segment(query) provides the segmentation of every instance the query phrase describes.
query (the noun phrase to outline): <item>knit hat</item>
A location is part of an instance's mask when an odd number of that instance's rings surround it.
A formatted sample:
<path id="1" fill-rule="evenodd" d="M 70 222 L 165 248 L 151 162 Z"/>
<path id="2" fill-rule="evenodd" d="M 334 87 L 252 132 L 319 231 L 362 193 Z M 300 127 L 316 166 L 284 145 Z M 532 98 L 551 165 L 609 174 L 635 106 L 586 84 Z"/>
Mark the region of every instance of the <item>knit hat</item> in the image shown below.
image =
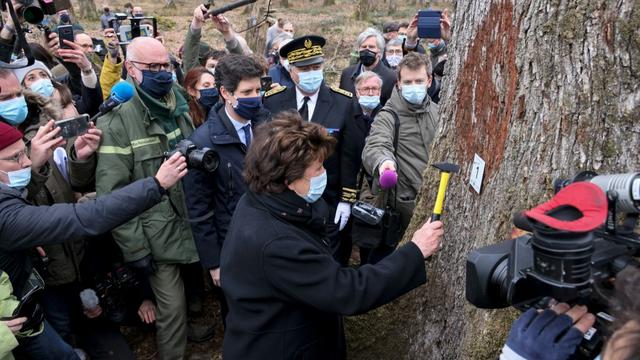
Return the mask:
<path id="1" fill-rule="evenodd" d="M 34 64 L 28 67 L 15 69 L 12 70 L 14 74 L 17 78 L 20 84 L 22 84 L 24 79 L 29 72 L 36 69 L 40 69 L 45 71 L 52 80 L 54 78 L 53 77 L 50 71 L 45 64 L 40 61 L 36 60 Z"/>
<path id="2" fill-rule="evenodd" d="M 1 150 L 13 144 L 17 141 L 22 139 L 23 136 L 21 132 L 15 128 L 3 122 L 0 122 L 0 150 Z"/>

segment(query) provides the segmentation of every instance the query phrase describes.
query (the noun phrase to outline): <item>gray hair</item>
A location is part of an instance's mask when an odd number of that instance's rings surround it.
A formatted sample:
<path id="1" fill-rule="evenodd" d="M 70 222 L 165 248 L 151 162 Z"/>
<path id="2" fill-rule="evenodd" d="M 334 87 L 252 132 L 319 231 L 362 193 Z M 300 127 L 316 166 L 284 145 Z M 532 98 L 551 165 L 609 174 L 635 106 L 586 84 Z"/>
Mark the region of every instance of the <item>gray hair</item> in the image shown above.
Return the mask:
<path id="1" fill-rule="evenodd" d="M 386 45 L 386 47 L 393 46 L 402 46 L 403 44 L 403 40 L 399 38 L 395 38 L 390 40 L 389 40 Z"/>
<path id="2" fill-rule="evenodd" d="M 290 33 L 284 32 L 275 37 L 271 42 L 269 47 L 273 47 L 274 44 L 278 44 L 278 46 L 279 48 L 284 40 L 289 40 L 293 39 L 293 37 Z"/>
<path id="3" fill-rule="evenodd" d="M 356 49 L 359 49 L 362 44 L 370 37 L 375 37 L 377 46 L 381 52 L 384 48 L 385 44 L 385 40 L 382 34 L 376 28 L 368 28 L 358 35 L 356 43 Z"/>
<path id="4" fill-rule="evenodd" d="M 378 81 L 380 85 L 381 88 L 383 84 L 383 81 L 381 77 L 376 73 L 372 71 L 365 71 L 356 77 L 355 82 L 354 84 L 356 88 L 358 87 L 360 83 L 367 80 L 372 78 L 376 78 Z"/>

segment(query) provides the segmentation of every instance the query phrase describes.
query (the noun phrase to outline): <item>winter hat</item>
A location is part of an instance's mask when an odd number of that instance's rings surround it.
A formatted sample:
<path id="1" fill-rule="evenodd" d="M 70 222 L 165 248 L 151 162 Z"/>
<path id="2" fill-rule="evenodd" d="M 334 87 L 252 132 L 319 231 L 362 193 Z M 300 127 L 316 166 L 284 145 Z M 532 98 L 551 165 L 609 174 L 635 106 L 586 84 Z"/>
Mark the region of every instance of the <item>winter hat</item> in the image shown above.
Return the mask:
<path id="1" fill-rule="evenodd" d="M 0 122 L 0 150 L 1 150 L 13 144 L 17 141 L 22 139 L 23 136 L 21 132 L 15 128 L 3 122 Z"/>
<path id="2" fill-rule="evenodd" d="M 13 69 L 13 73 L 17 78 L 20 84 L 22 84 L 24 79 L 29 72 L 36 69 L 40 69 L 45 71 L 52 80 L 54 78 L 53 77 L 50 71 L 45 64 L 40 61 L 36 60 L 34 64 L 30 66 L 23 68 Z"/>

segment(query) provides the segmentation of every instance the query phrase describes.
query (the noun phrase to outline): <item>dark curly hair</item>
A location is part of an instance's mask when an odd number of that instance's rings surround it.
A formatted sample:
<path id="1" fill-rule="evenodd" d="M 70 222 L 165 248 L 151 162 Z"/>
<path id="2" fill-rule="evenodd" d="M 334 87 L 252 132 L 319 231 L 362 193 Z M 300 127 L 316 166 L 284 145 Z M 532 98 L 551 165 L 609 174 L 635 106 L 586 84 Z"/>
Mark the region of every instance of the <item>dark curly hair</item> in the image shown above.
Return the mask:
<path id="1" fill-rule="evenodd" d="M 234 92 L 237 88 L 240 81 L 250 79 L 262 77 L 263 70 L 261 66 L 256 60 L 251 57 L 242 55 L 231 54 L 221 58 L 216 67 L 214 76 L 216 82 L 216 86 L 219 90 L 224 86 L 227 91 Z"/>
<path id="2" fill-rule="evenodd" d="M 272 121 L 257 127 L 252 145 L 245 159 L 244 178 L 250 190 L 257 193 L 280 193 L 286 190 L 288 185 L 304 176 L 306 170 L 312 162 L 318 160 L 323 161 L 330 156 L 336 143 L 335 138 L 328 134 L 326 128 L 314 123 L 303 121 L 298 112 L 294 110 L 290 110 L 276 114 Z"/>

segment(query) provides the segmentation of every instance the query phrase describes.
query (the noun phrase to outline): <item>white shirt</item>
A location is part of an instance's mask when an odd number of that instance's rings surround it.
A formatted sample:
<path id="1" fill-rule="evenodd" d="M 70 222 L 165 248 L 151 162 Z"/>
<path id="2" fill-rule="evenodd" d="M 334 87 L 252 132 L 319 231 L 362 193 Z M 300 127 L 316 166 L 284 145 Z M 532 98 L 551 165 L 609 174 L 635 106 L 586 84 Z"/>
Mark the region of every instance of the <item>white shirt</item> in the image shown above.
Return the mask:
<path id="1" fill-rule="evenodd" d="M 308 118 L 310 122 L 312 119 L 317 102 L 319 91 L 319 89 L 315 94 L 311 95 L 309 95 L 309 99 L 307 103 L 308 109 Z M 296 87 L 297 110 L 301 110 L 300 109 L 303 105 L 304 101 L 304 97 L 308 95 L 306 95 L 302 94 L 298 88 Z"/>
<path id="2" fill-rule="evenodd" d="M 245 123 L 244 124 L 240 122 L 233 119 L 230 115 L 225 106 L 225 111 L 236 131 L 241 142 L 245 145 L 246 145 L 246 139 L 245 132 L 243 128 L 248 125 L 252 125 L 250 120 Z M 252 140 L 253 138 L 253 128 L 251 126 L 250 130 Z"/>

